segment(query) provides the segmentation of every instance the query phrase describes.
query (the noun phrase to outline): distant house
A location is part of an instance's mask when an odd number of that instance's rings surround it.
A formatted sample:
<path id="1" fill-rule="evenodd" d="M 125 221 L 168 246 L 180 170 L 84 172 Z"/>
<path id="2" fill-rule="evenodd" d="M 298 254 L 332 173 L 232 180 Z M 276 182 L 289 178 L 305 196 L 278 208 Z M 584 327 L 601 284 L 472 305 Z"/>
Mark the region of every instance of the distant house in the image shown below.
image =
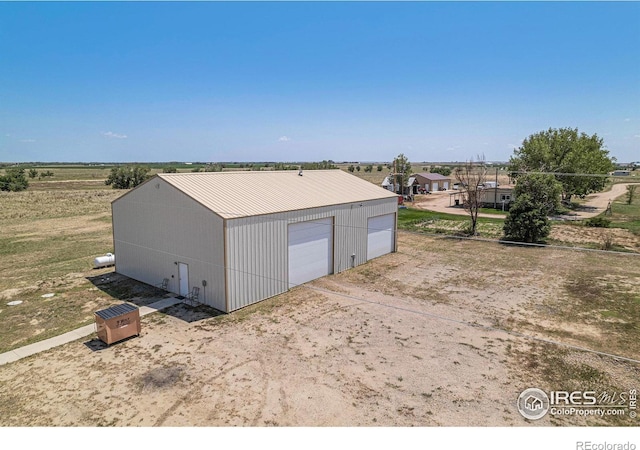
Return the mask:
<path id="1" fill-rule="evenodd" d="M 394 184 L 391 176 L 390 176 L 385 177 L 385 178 L 381 184 L 382 187 L 392 192 L 395 192 L 395 186 Z"/>
<path id="2" fill-rule="evenodd" d="M 418 193 L 419 185 L 415 177 L 411 176 L 408 180 L 403 190 L 402 195 L 412 195 Z M 390 175 L 385 178 L 381 184 L 382 187 L 392 192 L 398 193 L 398 186 L 394 182 L 393 177 L 394 176 Z"/>
<path id="3" fill-rule="evenodd" d="M 410 176 L 405 187 L 403 194 L 408 195 L 412 195 L 417 194 L 420 187 L 419 183 L 416 178 L 415 176 Z"/>
<path id="4" fill-rule="evenodd" d="M 448 190 L 451 185 L 451 178 L 437 173 L 418 173 L 412 175 L 416 180 L 419 188 L 423 189 L 427 192 L 436 192 L 442 190 Z"/>
<path id="5" fill-rule="evenodd" d="M 611 171 L 610 175 L 615 176 L 628 176 L 630 175 L 630 171 L 628 170 L 616 170 L 612 172 Z"/>

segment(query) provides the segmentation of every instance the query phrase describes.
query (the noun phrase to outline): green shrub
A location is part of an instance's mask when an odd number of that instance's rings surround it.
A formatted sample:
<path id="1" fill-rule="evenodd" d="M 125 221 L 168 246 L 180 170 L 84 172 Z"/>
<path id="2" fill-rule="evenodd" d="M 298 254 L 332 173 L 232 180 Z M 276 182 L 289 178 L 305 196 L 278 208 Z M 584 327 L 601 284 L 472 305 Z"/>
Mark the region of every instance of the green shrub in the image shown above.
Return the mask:
<path id="1" fill-rule="evenodd" d="M 550 225 L 547 217 L 545 208 L 531 198 L 529 194 L 525 193 L 516 198 L 515 202 L 511 205 L 508 216 L 506 217 L 503 228 L 506 239 L 522 242 L 533 243 L 538 242 L 549 235 L 550 231 Z"/>
<path id="2" fill-rule="evenodd" d="M 25 170 L 22 168 L 13 167 L 5 169 L 5 175 L 0 177 L 0 190 L 5 191 L 13 191 L 13 192 L 25 190 L 28 186 L 28 182 L 25 176 Z"/>
<path id="3" fill-rule="evenodd" d="M 603 217 L 595 217 L 589 219 L 585 221 L 585 225 L 591 227 L 609 228 L 612 221 Z"/>

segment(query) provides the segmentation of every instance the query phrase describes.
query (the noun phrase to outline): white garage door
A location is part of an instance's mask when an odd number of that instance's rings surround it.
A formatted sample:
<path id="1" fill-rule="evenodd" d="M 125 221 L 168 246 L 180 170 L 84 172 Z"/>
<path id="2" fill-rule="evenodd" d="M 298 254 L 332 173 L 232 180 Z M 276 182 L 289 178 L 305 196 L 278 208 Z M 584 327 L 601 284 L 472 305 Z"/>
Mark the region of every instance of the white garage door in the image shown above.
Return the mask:
<path id="1" fill-rule="evenodd" d="M 333 272 L 333 219 L 330 217 L 288 225 L 288 256 L 289 288 L 329 274 Z"/>
<path id="2" fill-rule="evenodd" d="M 395 214 L 392 213 L 385 215 L 368 218 L 368 231 L 367 254 L 367 260 L 392 252 L 394 248 L 395 236 L 394 237 L 395 221 Z"/>
<path id="3" fill-rule="evenodd" d="M 447 181 L 443 182 L 443 188 L 446 190 L 450 189 L 449 188 L 449 183 L 450 182 Z"/>
<path id="4" fill-rule="evenodd" d="M 434 182 L 432 183 L 433 189 L 433 191 L 436 192 L 439 190 L 439 186 L 438 182 Z"/>

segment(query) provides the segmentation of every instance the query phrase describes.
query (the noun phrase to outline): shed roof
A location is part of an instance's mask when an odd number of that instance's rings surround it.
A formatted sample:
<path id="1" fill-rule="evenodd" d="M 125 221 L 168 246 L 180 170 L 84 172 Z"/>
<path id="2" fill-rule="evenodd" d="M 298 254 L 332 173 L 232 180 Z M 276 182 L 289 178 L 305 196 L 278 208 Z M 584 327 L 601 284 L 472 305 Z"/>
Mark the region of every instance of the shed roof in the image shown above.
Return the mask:
<path id="1" fill-rule="evenodd" d="M 419 174 L 415 174 L 432 181 L 447 180 L 451 180 L 451 176 L 444 176 L 440 174 L 436 173 L 417 173 Z"/>
<path id="2" fill-rule="evenodd" d="M 387 198 L 396 198 L 396 194 L 338 169 L 339 170 L 314 170 L 304 171 L 300 177 L 297 171 L 240 171 L 189 173 L 166 173 L 156 175 L 212 211 L 224 218 L 236 218 L 327 206 Z"/>

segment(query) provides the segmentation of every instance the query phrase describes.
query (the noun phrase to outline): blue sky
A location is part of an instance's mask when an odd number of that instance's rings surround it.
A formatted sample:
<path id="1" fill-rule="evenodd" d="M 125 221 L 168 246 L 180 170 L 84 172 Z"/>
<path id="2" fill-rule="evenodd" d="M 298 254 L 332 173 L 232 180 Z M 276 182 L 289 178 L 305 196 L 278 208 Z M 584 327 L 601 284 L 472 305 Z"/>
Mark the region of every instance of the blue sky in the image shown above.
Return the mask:
<path id="1" fill-rule="evenodd" d="M 603 138 L 608 149 L 620 161 L 640 160 L 640 3 L 516 2 L 341 2 L 53 3 L 22 3 L 0 2 L 0 161 L 311 161 L 316 160 L 387 161 L 402 152 L 414 161 L 462 161 L 483 153 L 488 160 L 506 160 L 527 135 L 550 128 L 571 127 Z"/>

